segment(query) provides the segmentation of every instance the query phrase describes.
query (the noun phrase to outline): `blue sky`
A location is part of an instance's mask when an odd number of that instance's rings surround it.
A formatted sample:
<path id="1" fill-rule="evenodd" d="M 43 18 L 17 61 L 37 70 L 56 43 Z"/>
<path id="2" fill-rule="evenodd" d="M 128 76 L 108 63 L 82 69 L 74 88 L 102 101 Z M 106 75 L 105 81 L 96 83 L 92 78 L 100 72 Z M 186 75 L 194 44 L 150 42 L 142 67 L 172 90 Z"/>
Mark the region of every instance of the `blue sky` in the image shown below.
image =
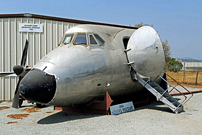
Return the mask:
<path id="1" fill-rule="evenodd" d="M 119 0 L 104 0 L 100 1 L 90 0 L 52 0 L 48 1 L 44 0 L 0 0 L 0 14 L 19 13 L 29 13 L 62 17 L 73 19 L 78 19 L 83 20 L 100 22 L 116 24 L 125 25 L 129 25 L 133 26 L 136 24 L 141 22 L 153 25 L 154 29 L 158 32 L 160 36 L 162 41 L 168 40 L 168 42 L 171 48 L 171 57 L 189 57 L 197 59 L 202 60 L 202 1 L 200 0 L 137 0 L 129 0 L 125 1 Z"/>

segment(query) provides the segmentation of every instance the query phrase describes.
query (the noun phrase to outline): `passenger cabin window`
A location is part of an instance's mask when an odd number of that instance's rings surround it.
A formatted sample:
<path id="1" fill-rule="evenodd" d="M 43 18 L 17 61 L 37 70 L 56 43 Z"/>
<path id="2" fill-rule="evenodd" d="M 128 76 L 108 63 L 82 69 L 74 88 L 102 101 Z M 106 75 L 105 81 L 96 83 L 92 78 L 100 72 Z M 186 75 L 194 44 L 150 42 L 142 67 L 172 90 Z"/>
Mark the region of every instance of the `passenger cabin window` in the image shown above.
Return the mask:
<path id="1" fill-rule="evenodd" d="M 97 43 L 94 37 L 92 36 L 94 35 L 89 35 L 89 40 L 90 38 L 89 42 L 90 40 L 90 44 L 97 44 Z"/>
<path id="2" fill-rule="evenodd" d="M 66 34 L 64 38 L 62 43 L 64 44 L 68 44 L 71 43 L 71 42 L 73 38 L 74 34 Z"/>
<path id="3" fill-rule="evenodd" d="M 104 45 L 105 41 L 97 34 L 94 34 L 94 35 L 96 39 L 100 45 Z"/>
<path id="4" fill-rule="evenodd" d="M 87 43 L 86 34 L 84 33 L 78 33 L 73 43 L 75 45 L 80 45 L 78 44 L 87 45 Z"/>

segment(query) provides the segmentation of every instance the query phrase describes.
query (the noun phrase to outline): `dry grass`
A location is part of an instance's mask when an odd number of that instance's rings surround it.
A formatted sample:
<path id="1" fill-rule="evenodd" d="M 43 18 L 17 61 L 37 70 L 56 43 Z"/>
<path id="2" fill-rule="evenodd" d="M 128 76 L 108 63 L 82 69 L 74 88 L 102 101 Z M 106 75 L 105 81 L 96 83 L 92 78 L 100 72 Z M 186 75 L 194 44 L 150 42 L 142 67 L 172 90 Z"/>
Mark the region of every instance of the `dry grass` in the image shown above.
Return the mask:
<path id="1" fill-rule="evenodd" d="M 196 80 L 197 72 L 198 71 L 185 71 L 185 72 L 185 76 L 183 71 L 182 71 L 176 73 L 174 72 L 168 72 L 168 76 L 169 75 L 173 78 L 178 82 L 181 83 L 185 86 L 187 86 L 197 88 L 202 88 L 202 71 L 200 72 L 198 72 L 198 77 Z M 176 84 L 172 79 L 168 77 L 169 78 L 167 78 L 170 83 L 174 85 Z M 183 79 L 185 83 L 186 84 L 183 84 L 183 83 Z M 182 78 L 184 77 L 184 79 Z M 197 86 L 196 84 L 197 82 Z"/>

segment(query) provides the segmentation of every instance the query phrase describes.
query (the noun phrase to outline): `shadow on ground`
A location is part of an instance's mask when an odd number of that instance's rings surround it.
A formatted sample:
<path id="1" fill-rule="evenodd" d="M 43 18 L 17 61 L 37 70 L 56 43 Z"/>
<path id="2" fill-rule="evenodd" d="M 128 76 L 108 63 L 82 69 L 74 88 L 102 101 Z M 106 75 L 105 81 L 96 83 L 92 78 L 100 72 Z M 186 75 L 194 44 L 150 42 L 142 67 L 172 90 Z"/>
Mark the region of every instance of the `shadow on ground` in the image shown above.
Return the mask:
<path id="1" fill-rule="evenodd" d="M 97 114 L 92 115 L 80 113 L 70 112 L 65 111 L 61 111 L 61 112 L 56 113 L 48 116 L 42 119 L 37 122 L 39 124 L 52 124 L 66 122 L 74 120 L 85 119 L 96 117 L 105 116 L 103 115 L 95 115 Z M 152 101 L 151 103 L 143 106 L 139 107 L 136 108 L 136 111 L 144 109 L 148 109 L 157 110 L 163 112 L 165 112 L 175 114 L 170 108 L 162 103 L 163 102 L 157 101 Z M 177 98 L 175 98 L 178 100 L 181 100 Z"/>
<path id="2" fill-rule="evenodd" d="M 159 101 L 154 101 L 150 102 L 150 104 L 143 106 L 137 108 L 137 110 L 146 109 L 158 110 L 159 111 L 171 113 L 175 114 L 168 106 L 163 103 Z M 179 98 L 174 98 L 180 102 L 181 99 Z M 184 112 L 183 110 L 182 112 Z"/>
<path id="3" fill-rule="evenodd" d="M 63 111 L 56 113 L 52 115 L 46 117 L 42 119 L 37 122 L 39 124 L 52 124 L 65 122 L 74 120 L 83 119 L 91 118 L 95 117 L 104 116 L 102 115 L 91 115 L 78 113 L 70 112 Z"/>
<path id="4" fill-rule="evenodd" d="M 38 107 L 35 105 L 37 104 L 33 104 L 29 103 L 31 104 L 22 105 L 20 108 L 32 107 L 34 108 L 46 108 L 50 106 L 45 106 L 45 105 Z"/>
<path id="5" fill-rule="evenodd" d="M 171 113 L 173 113 L 171 109 L 170 111 L 170 108 L 166 106 L 161 102 L 154 101 L 152 102 L 148 105 L 147 105 L 137 108 L 137 110 L 145 109 L 149 109 L 161 111 Z"/>

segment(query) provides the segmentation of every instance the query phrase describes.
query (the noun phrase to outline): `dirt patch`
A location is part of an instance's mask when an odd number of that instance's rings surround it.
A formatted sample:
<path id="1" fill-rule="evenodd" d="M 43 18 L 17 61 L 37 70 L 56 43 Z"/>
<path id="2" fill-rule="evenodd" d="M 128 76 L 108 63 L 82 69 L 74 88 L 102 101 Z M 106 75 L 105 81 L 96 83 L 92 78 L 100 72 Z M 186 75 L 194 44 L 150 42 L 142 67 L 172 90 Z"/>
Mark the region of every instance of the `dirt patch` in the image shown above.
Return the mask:
<path id="1" fill-rule="evenodd" d="M 12 122 L 8 122 L 7 124 L 10 124 L 19 123 L 16 121 Z"/>
<path id="2" fill-rule="evenodd" d="M 39 112 L 37 111 L 41 108 L 26 108 L 21 111 L 27 111 L 28 113 Z"/>
<path id="3" fill-rule="evenodd" d="M 13 119 L 21 119 L 26 117 L 30 114 L 13 114 L 6 116 L 9 117 Z"/>
<path id="4" fill-rule="evenodd" d="M 45 112 L 48 113 L 54 113 L 52 112 Z"/>
<path id="5" fill-rule="evenodd" d="M 2 110 L 10 108 L 11 107 L 5 106 L 1 107 L 0 106 L 0 110 Z"/>

